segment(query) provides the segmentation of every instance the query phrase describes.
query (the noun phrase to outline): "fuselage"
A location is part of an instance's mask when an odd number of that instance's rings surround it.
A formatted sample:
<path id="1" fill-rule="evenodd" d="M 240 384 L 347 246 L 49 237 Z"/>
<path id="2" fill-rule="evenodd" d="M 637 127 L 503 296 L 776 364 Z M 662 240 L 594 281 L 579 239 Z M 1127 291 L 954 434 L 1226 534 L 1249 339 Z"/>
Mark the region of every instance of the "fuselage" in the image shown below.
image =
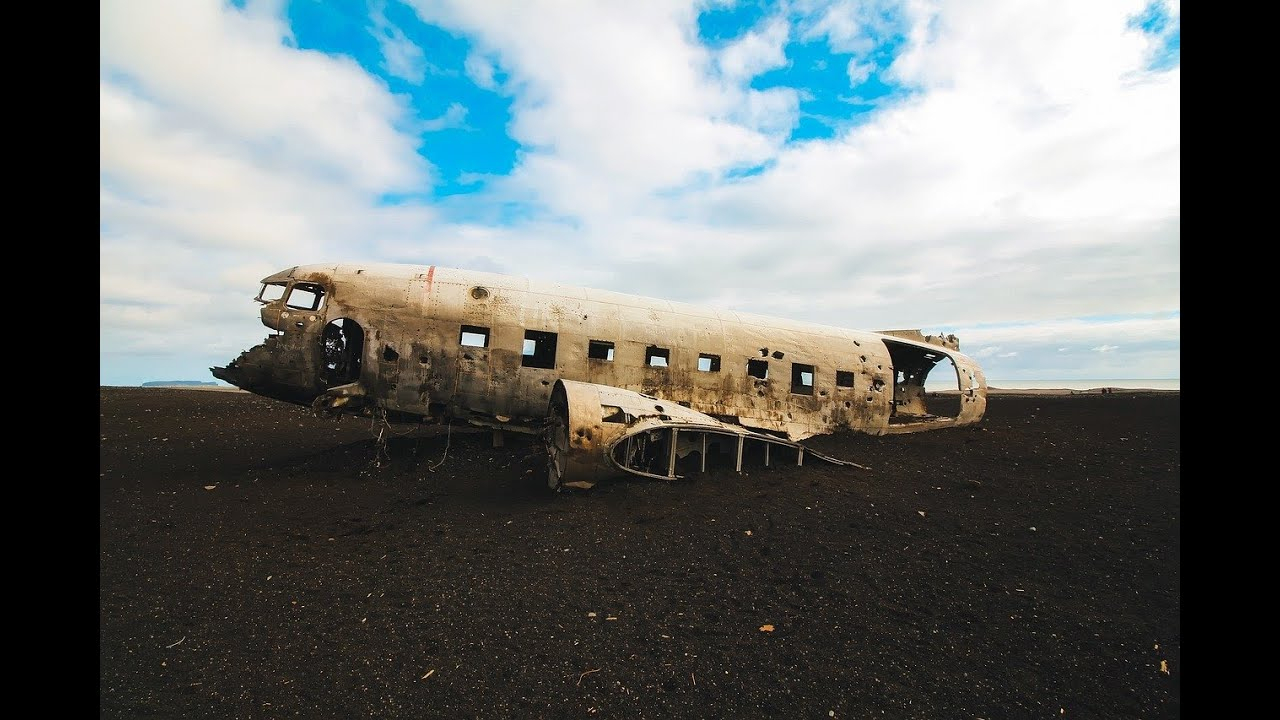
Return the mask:
<path id="1" fill-rule="evenodd" d="M 971 424 L 981 419 L 986 407 L 986 382 L 978 365 L 955 348 L 954 338 L 938 339 L 907 330 L 900 335 L 845 329 L 586 288 L 538 282 L 522 277 L 430 266 L 371 264 L 301 265 L 263 279 L 261 321 L 278 333 L 213 374 L 235 385 L 269 397 L 340 411 L 365 412 L 374 407 L 400 419 L 457 419 L 515 429 L 536 429 L 545 422 L 554 381 L 564 379 L 636 391 L 747 427 L 783 434 L 793 440 L 843 429 L 879 434 Z M 934 367 L 950 374 L 955 394 L 942 398 L 924 392 L 924 381 Z M 947 404 L 941 412 L 928 404 Z"/>

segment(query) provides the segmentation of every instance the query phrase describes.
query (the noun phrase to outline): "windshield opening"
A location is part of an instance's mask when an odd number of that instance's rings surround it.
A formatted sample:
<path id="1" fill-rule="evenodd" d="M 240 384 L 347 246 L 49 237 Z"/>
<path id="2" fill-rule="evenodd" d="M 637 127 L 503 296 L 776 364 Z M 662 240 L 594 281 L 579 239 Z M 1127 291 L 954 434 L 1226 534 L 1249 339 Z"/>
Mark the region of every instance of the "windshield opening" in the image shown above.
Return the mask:
<path id="1" fill-rule="evenodd" d="M 264 283 L 259 293 L 255 299 L 257 302 L 265 304 L 278 300 L 284 296 L 286 287 L 286 283 Z"/>
<path id="2" fill-rule="evenodd" d="M 290 290 L 285 304 L 288 308 L 310 311 L 315 311 L 319 309 L 323 301 L 324 295 L 324 287 L 311 283 L 296 283 Z"/>

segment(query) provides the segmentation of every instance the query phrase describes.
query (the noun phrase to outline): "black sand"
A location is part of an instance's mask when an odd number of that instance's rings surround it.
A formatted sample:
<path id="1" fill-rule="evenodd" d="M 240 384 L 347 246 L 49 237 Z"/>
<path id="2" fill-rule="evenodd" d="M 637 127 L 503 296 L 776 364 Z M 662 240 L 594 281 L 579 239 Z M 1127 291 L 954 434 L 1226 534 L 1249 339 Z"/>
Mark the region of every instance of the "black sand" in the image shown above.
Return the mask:
<path id="1" fill-rule="evenodd" d="M 813 447 L 872 467 L 871 471 L 816 465 L 715 473 L 673 483 L 619 479 L 585 494 L 551 495 L 538 444 L 508 434 L 506 448 L 493 449 L 487 433 L 429 431 L 391 439 L 389 459 L 376 467 L 369 421 L 314 418 L 304 409 L 238 392 L 102 387 L 100 495 L 100 701 L 102 717 L 400 717 L 1159 718 L 1180 716 L 1180 394 L 994 395 L 980 427 L 896 437 L 815 437 Z"/>

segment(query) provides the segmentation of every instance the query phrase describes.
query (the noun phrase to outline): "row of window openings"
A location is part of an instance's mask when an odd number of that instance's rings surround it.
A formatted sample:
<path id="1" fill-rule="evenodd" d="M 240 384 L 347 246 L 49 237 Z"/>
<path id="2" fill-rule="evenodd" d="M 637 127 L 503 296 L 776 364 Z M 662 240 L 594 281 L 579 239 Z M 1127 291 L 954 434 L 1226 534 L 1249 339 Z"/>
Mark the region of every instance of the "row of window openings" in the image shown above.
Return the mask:
<path id="1" fill-rule="evenodd" d="M 308 311 L 318 311 L 323 301 L 325 293 L 323 286 L 310 283 L 297 283 L 290 289 L 285 304 L 286 308 Z M 264 284 L 256 300 L 264 304 L 276 301 L 283 297 L 287 286 L 281 282 L 271 284 Z"/>
<path id="2" fill-rule="evenodd" d="M 549 369 L 554 368 L 557 337 L 556 333 L 526 330 L 522 355 L 522 366 Z M 813 365 L 792 363 L 792 392 L 802 394 L 813 394 L 815 369 Z M 482 327 L 463 325 L 460 334 L 460 345 L 474 347 L 488 347 L 490 329 Z M 614 342 L 590 340 L 588 344 L 588 358 L 611 362 L 614 358 Z M 646 349 L 646 365 L 653 367 L 669 367 L 670 349 L 649 345 Z M 720 372 L 721 356 L 703 353 L 698 356 L 697 369 L 702 372 Z M 760 379 L 768 379 L 768 361 L 759 359 L 748 359 L 747 375 Z M 852 388 L 854 384 L 854 373 L 850 371 L 836 371 L 836 386 L 842 388 Z"/>

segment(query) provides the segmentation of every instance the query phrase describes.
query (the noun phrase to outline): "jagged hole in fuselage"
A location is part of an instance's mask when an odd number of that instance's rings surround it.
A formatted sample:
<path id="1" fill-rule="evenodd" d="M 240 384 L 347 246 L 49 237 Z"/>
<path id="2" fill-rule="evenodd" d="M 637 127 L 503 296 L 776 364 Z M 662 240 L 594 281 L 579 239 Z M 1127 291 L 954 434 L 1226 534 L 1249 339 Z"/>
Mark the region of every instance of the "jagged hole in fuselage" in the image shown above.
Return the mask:
<path id="1" fill-rule="evenodd" d="M 946 418 L 958 418 L 961 408 L 961 391 L 966 388 L 960 383 L 960 375 L 954 363 L 944 352 L 923 348 L 911 344 L 886 341 L 894 369 L 893 409 L 889 421 L 890 425 L 924 422 Z"/>

